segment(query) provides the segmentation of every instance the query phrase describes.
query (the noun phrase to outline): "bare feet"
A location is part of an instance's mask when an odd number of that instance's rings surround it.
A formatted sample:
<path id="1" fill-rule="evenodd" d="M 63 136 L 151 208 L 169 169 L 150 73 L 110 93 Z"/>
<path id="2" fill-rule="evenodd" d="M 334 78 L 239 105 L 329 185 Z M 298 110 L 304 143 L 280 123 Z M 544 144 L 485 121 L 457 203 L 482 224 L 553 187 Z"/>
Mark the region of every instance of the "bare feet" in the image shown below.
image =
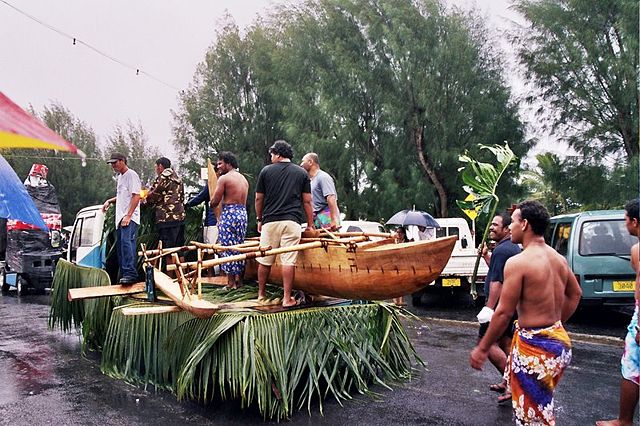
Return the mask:
<path id="1" fill-rule="evenodd" d="M 631 426 L 633 422 L 625 422 L 618 419 L 615 419 L 611 420 L 604 420 L 595 422 L 596 426 Z"/>
<path id="2" fill-rule="evenodd" d="M 290 299 L 284 299 L 282 303 L 282 306 L 286 308 L 286 307 L 290 307 L 295 306 L 298 304 L 296 300 L 292 298 L 288 298 Z"/>

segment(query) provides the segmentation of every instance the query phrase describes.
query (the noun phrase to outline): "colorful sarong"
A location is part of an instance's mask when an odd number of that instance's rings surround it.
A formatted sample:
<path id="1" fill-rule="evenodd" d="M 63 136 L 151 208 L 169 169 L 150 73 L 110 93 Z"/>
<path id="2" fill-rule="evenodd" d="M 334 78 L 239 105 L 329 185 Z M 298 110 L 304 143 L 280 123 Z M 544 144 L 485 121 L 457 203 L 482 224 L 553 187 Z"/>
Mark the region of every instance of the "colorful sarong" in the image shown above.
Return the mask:
<path id="1" fill-rule="evenodd" d="M 247 213 L 245 205 L 239 204 L 228 204 L 223 206 L 218 225 L 218 244 L 225 246 L 229 246 L 243 243 L 246 235 L 247 223 Z M 236 261 L 232 262 L 221 264 L 221 270 L 227 274 L 236 275 L 240 275 L 244 272 L 245 266 L 244 261 Z M 226 257 L 239 254 L 238 251 L 231 250 L 220 253 L 220 257 Z"/>
<path id="2" fill-rule="evenodd" d="M 331 228 L 331 216 L 329 207 L 328 207 L 318 212 L 314 212 L 313 218 L 314 220 L 314 224 L 317 229 L 324 228 Z"/>
<path id="3" fill-rule="evenodd" d="M 636 337 L 637 331 L 636 327 L 638 323 L 639 308 L 637 304 L 630 323 L 628 327 L 628 331 L 625 340 L 624 351 L 621 360 L 621 372 L 624 379 L 628 380 L 640 386 L 640 348 L 636 341 Z"/>
<path id="4" fill-rule="evenodd" d="M 555 425 L 553 393 L 565 369 L 569 365 L 572 356 L 570 339 L 560 321 L 546 328 L 536 328 L 530 329 L 520 328 L 516 320 L 516 330 L 513 338 L 511 350 L 507 364 L 505 374 L 512 392 L 512 403 L 517 425 L 528 425 L 532 424 L 549 425 Z"/>

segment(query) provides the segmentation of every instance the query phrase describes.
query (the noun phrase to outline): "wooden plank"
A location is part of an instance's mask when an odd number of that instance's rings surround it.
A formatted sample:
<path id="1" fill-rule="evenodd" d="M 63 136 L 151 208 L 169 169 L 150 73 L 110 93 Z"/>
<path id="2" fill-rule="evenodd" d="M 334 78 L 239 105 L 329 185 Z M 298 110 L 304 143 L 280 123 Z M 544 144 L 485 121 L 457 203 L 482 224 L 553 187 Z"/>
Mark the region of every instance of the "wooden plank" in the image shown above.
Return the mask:
<path id="1" fill-rule="evenodd" d="M 70 301 L 93 298 L 114 296 L 132 294 L 144 292 L 146 287 L 144 282 L 128 285 L 115 285 L 94 287 L 74 288 L 68 290 L 68 300 Z"/>
<path id="2" fill-rule="evenodd" d="M 208 184 L 209 193 L 210 197 L 210 201 L 213 200 L 214 194 L 216 190 L 218 177 L 216 173 L 215 168 L 209 159 L 207 159 L 208 180 L 207 184 Z M 221 213 L 221 202 L 214 208 L 214 214 L 219 220 Z"/>
<path id="3" fill-rule="evenodd" d="M 180 312 L 182 309 L 177 306 L 173 305 L 174 306 L 146 306 L 126 307 L 122 308 L 123 315 L 127 316 L 131 316 L 153 314 L 172 313 L 176 312 Z"/>
<path id="4" fill-rule="evenodd" d="M 208 318 L 215 314 L 220 308 L 216 305 L 204 300 L 198 300 L 196 296 L 190 295 L 188 292 L 183 294 L 181 287 L 178 283 L 174 281 L 168 276 L 159 270 L 154 268 L 154 278 L 156 289 L 158 289 L 168 297 L 181 308 L 199 318 Z"/>

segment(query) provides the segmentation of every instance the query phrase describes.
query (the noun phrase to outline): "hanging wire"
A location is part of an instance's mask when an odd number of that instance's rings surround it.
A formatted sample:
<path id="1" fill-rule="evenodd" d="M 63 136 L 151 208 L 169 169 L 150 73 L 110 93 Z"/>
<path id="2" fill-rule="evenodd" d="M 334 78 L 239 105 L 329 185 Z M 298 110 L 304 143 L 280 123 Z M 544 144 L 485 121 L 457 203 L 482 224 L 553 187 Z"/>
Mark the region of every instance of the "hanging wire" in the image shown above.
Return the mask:
<path id="1" fill-rule="evenodd" d="M 173 85 L 162 80 L 138 67 L 130 65 L 102 51 L 88 43 L 76 37 L 70 35 L 57 28 L 52 26 L 32 15 L 22 10 L 5 0 L 0 0 L 0 2 L 33 21 L 65 38 L 71 40 L 73 45 L 80 44 L 100 55 L 130 70 L 135 71 L 136 75 L 143 75 L 160 84 L 177 91 L 181 90 Z"/>

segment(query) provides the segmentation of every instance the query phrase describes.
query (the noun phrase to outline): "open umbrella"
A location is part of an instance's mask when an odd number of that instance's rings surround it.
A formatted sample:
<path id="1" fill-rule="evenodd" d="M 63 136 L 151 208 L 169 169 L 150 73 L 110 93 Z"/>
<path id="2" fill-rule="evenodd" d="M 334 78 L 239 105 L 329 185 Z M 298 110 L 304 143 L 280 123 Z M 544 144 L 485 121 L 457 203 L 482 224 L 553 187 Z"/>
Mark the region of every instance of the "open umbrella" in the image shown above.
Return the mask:
<path id="1" fill-rule="evenodd" d="M 50 149 L 60 151 L 69 151 L 85 159 L 86 155 L 74 145 L 64 139 L 37 119 L 22 109 L 0 91 L 0 149 L 17 148 Z M 4 158 L 0 154 L 0 217 L 17 220 L 34 225 L 48 232 L 48 228 L 30 196 L 14 171 Z"/>
<path id="2" fill-rule="evenodd" d="M 411 226 L 409 225 L 428 227 L 439 228 L 440 226 L 434 218 L 427 212 L 416 210 L 410 210 L 406 209 L 398 212 L 391 217 L 386 223 L 388 225 Z"/>

